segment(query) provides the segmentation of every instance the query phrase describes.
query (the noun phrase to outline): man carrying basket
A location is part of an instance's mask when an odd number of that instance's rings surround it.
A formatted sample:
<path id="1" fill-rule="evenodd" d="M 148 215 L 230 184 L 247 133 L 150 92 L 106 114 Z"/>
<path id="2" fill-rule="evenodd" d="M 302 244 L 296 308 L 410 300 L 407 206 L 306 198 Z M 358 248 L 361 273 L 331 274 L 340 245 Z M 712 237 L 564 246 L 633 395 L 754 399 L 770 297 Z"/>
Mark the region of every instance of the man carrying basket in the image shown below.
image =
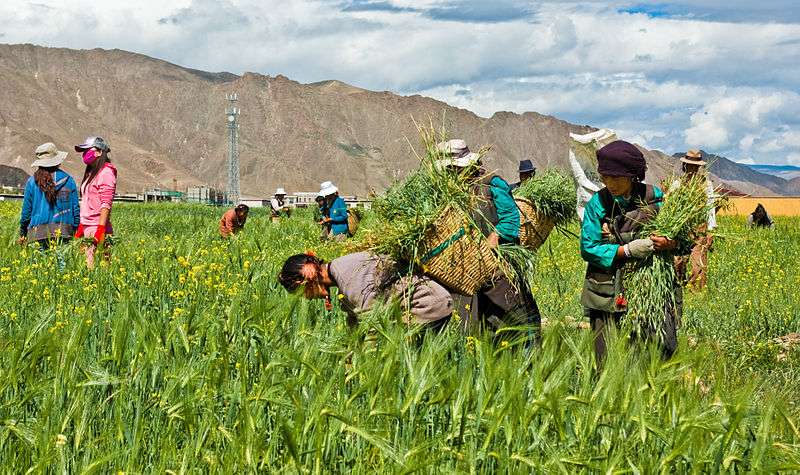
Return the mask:
<path id="1" fill-rule="evenodd" d="M 479 154 L 470 151 L 464 140 L 454 139 L 437 144 L 438 151 L 448 157 L 439 161 L 439 165 L 460 174 L 472 184 L 473 193 L 480 198 L 478 207 L 472 214 L 473 219 L 486 239 L 488 245 L 492 248 L 505 244 L 515 244 L 519 242 L 520 220 L 520 213 L 507 182 L 500 177 L 485 170 L 482 166 Z M 507 326 L 529 326 L 536 335 L 529 335 L 538 342 L 541 317 L 536 302 L 531 293 L 529 283 L 524 280 L 522 273 L 514 269 L 515 278 L 513 282 L 499 270 L 492 279 L 481 287 L 474 295 L 453 294 L 456 311 L 466 313 L 464 327 L 471 327 L 485 325 L 497 331 Z"/>

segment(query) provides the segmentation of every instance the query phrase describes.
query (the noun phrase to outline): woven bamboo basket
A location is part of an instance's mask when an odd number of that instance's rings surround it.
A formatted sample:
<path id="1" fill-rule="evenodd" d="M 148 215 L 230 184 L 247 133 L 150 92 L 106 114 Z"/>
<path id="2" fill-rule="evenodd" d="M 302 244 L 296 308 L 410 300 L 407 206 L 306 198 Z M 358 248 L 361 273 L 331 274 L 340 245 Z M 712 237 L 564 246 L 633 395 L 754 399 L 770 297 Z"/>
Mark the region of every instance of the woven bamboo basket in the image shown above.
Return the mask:
<path id="1" fill-rule="evenodd" d="M 463 213 L 453 208 L 446 208 L 427 232 L 422 242 L 420 263 L 424 272 L 451 290 L 466 295 L 472 295 L 493 277 L 499 266 L 498 259 L 489 247 L 478 229 L 471 225 Z"/>
<path id="2" fill-rule="evenodd" d="M 348 229 L 348 233 L 350 236 L 354 236 L 358 228 L 360 221 L 360 217 L 356 213 L 352 211 L 348 211 L 348 217 L 347 221 Z"/>
<path id="3" fill-rule="evenodd" d="M 545 242 L 555 225 L 553 220 L 544 216 L 537 212 L 530 201 L 522 198 L 515 198 L 516 203 L 520 211 L 520 219 L 521 223 L 520 230 L 520 244 L 535 251 Z"/>

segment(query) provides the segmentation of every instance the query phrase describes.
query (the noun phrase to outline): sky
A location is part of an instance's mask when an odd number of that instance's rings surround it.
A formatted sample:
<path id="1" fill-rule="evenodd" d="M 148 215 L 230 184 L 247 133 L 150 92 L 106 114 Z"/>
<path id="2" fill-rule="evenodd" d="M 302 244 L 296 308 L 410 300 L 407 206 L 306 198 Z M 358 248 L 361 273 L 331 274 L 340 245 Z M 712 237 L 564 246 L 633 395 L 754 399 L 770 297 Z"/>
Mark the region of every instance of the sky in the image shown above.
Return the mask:
<path id="1" fill-rule="evenodd" d="M 336 79 L 367 89 L 431 96 L 488 118 L 497 111 L 534 111 L 577 123 L 615 129 L 620 137 L 670 153 L 697 147 L 741 162 L 800 165 L 800 0 L 597 1 L 435 0 L 142 0 L 132 1 L 61 0 L 0 1 L 0 42 L 76 48 L 116 48 L 137 52 L 196 69 L 241 73 L 250 71 L 307 82 Z"/>

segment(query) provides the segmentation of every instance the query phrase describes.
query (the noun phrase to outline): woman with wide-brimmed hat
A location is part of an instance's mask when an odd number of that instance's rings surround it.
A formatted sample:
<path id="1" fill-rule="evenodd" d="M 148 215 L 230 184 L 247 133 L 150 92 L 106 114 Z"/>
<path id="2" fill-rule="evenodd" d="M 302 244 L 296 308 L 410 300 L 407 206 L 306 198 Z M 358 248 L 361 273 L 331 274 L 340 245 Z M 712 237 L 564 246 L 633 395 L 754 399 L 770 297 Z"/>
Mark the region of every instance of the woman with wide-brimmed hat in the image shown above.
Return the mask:
<path id="1" fill-rule="evenodd" d="M 321 183 L 319 195 L 324 197 L 327 208 L 327 215 L 323 217 L 322 221 L 323 225 L 329 226 L 329 237 L 334 240 L 340 241 L 348 238 L 348 210 L 345 201 L 340 197 L 338 188 L 330 181 Z"/>
<path id="2" fill-rule="evenodd" d="M 75 238 L 90 238 L 93 242 L 85 247 L 87 264 L 90 268 L 94 266 L 95 252 L 98 247 L 104 247 L 104 259 L 108 260 L 110 256 L 110 249 L 107 238 L 113 235 L 113 228 L 111 222 L 111 210 L 117 182 L 117 171 L 107 156 L 111 149 L 102 137 L 90 136 L 81 144 L 74 147 L 76 152 L 81 153 L 86 168 L 80 187 L 81 195 L 80 212 L 81 218 Z"/>
<path id="3" fill-rule="evenodd" d="M 67 156 L 67 152 L 59 151 L 53 143 L 44 143 L 35 150 L 36 159 L 32 164 L 36 169 L 33 176 L 29 178 L 26 184 L 20 222 L 20 244 L 38 242 L 42 248 L 48 248 L 51 243 L 59 243 L 71 238 L 80 221 L 80 213 L 77 187 L 73 177 L 59 168 Z"/>

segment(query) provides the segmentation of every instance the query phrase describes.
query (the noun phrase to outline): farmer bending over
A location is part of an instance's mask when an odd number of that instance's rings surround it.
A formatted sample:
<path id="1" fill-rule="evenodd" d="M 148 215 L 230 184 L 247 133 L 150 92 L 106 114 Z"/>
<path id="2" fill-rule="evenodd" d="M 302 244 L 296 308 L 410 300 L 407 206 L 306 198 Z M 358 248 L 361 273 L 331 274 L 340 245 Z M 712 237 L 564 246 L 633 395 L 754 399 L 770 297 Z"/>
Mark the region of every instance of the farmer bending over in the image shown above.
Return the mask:
<path id="1" fill-rule="evenodd" d="M 249 207 L 244 204 L 239 204 L 238 206 L 225 212 L 219 223 L 219 230 L 221 237 L 228 238 L 236 234 L 244 228 L 249 212 Z"/>
<path id="2" fill-rule="evenodd" d="M 461 175 L 471 182 L 473 192 L 480 197 L 480 204 L 473 214 L 473 218 L 486 238 L 490 247 L 494 248 L 501 244 L 514 244 L 519 242 L 520 220 L 520 213 L 511 193 L 508 183 L 498 176 L 485 170 L 482 166 L 479 154 L 471 152 L 463 140 L 455 139 L 437 145 L 438 151 L 450 157 L 439 161 L 439 165 Z M 459 312 L 466 311 L 465 325 L 469 327 L 487 325 L 497 330 L 509 325 L 513 326 L 528 325 L 534 333 L 533 338 L 538 341 L 541 318 L 537 304 L 530 291 L 530 284 L 524 281 L 521 271 L 516 271 L 516 282 L 512 282 L 500 272 L 474 296 L 454 294 Z"/>
<path id="3" fill-rule="evenodd" d="M 606 353 L 606 327 L 618 325 L 626 310 L 626 303 L 623 291 L 623 266 L 627 261 L 648 258 L 652 253 L 674 249 L 676 243 L 664 237 L 654 236 L 635 239 L 640 228 L 659 211 L 663 193 L 658 187 L 643 183 L 647 163 L 638 148 L 625 141 L 615 141 L 597 151 L 598 170 L 605 187 L 593 195 L 586 206 L 581 230 L 580 243 L 581 256 L 588 264 L 581 301 L 594 333 L 594 345 L 597 364 L 601 365 Z M 671 356 L 677 348 L 676 326 L 678 309 L 666 309 L 661 329 L 644 329 L 649 336 L 660 331 L 662 351 L 665 357 Z M 681 289 L 675 282 L 665 283 L 673 286 L 678 293 Z"/>
<path id="4" fill-rule="evenodd" d="M 774 222 L 762 204 L 758 203 L 753 213 L 749 214 L 747 218 L 747 227 L 763 227 L 771 229 L 775 228 L 774 227 Z"/>
<path id="5" fill-rule="evenodd" d="M 396 263 L 386 256 L 379 256 L 365 252 L 360 252 L 339 257 L 328 263 L 310 253 L 294 255 L 288 258 L 278 276 L 278 282 L 291 293 L 303 286 L 303 296 L 308 299 L 324 299 L 330 308 L 331 287 L 337 287 L 341 298 L 342 307 L 348 315 L 347 324 L 352 327 L 357 324 L 359 314 L 371 309 L 378 299 L 401 298 L 406 312 L 404 322 L 426 325 L 430 329 L 440 329 L 446 324 L 453 310 L 453 301 L 448 291 L 430 278 L 419 275 L 403 275 Z"/>

